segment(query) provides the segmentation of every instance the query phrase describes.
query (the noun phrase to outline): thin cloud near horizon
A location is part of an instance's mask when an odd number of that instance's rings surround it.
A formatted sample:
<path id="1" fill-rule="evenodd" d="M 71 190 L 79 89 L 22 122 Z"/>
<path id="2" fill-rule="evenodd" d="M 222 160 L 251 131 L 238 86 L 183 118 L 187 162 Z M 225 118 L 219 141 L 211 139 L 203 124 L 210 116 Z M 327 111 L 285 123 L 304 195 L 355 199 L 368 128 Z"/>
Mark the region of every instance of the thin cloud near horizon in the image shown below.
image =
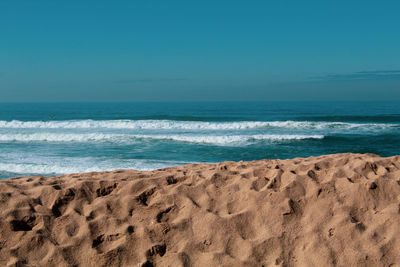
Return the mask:
<path id="1" fill-rule="evenodd" d="M 311 79 L 321 81 L 333 81 L 338 80 L 342 81 L 351 80 L 400 80 L 400 70 L 378 70 L 376 71 L 360 71 L 352 73 L 346 74 L 330 74 L 321 76 L 311 77 Z"/>
<path id="2" fill-rule="evenodd" d="M 123 84 L 140 83 L 157 82 L 169 82 L 184 81 L 189 79 L 184 78 L 180 78 L 162 79 L 154 79 L 148 78 L 150 79 L 123 79 L 111 81 L 114 83 Z"/>

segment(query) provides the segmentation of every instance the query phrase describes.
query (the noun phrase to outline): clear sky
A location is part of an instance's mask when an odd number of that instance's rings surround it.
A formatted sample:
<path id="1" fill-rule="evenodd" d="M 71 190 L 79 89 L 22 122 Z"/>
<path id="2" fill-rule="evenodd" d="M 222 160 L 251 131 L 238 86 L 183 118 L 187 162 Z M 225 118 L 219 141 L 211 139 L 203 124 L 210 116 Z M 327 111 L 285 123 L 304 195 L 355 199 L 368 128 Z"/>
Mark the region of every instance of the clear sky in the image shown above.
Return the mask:
<path id="1" fill-rule="evenodd" d="M 245 101 L 322 100 L 400 100 L 400 1 L 193 1 L 114 1 L 0 0 L 0 102 L 103 101 Z"/>

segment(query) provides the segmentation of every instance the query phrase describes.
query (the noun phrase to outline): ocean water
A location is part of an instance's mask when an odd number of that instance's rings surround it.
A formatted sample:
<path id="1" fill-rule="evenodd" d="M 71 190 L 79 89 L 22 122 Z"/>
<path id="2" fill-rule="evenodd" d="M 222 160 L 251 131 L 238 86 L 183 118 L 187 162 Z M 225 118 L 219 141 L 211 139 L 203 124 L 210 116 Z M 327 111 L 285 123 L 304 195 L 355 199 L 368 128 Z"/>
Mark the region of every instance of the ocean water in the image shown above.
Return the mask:
<path id="1" fill-rule="evenodd" d="M 189 163 L 252 160 L 268 158 L 290 158 L 344 152 L 373 153 L 383 156 L 400 155 L 400 103 L 390 102 L 341 102 L 319 102 L 297 103 L 290 102 L 224 103 L 212 102 L 206 103 L 39 103 L 32 104 L 20 103 L 0 103 L 0 178 L 28 175 L 40 175 L 51 176 L 67 173 L 126 169 L 149 170 Z"/>

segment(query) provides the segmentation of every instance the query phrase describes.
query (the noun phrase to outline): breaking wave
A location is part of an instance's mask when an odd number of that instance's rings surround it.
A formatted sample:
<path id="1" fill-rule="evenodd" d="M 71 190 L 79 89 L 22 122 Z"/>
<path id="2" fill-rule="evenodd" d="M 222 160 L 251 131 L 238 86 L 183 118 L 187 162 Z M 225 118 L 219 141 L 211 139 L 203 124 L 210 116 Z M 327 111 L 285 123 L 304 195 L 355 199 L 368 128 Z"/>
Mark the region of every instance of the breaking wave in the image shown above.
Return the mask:
<path id="1" fill-rule="evenodd" d="M 56 121 L 22 121 L 15 120 L 11 121 L 0 121 L 0 128 L 20 128 L 27 129 L 31 128 L 50 129 L 109 129 L 164 130 L 237 130 L 246 129 L 269 128 L 279 128 L 304 130 L 313 129 L 355 129 L 378 130 L 396 127 L 400 127 L 400 124 L 370 123 L 329 122 L 313 121 L 247 121 L 225 122 L 186 121 L 162 120 L 78 120 Z"/>
<path id="2" fill-rule="evenodd" d="M 85 162 L 85 160 L 78 162 L 79 161 L 70 162 L 66 164 L 62 162 L 49 162 L 43 159 L 43 163 L 0 163 L 0 177 L 2 172 L 11 174 L 36 175 L 34 174 L 43 175 L 56 175 L 72 173 L 95 172 L 109 171 L 119 169 L 133 169 L 142 171 L 159 169 L 184 164 L 191 163 L 193 162 L 165 161 L 149 160 L 142 159 L 138 160 L 131 160 L 128 162 L 117 163 L 119 162 L 110 162 L 102 164 L 99 162 Z"/>
<path id="3" fill-rule="evenodd" d="M 97 142 L 133 143 L 139 139 L 168 140 L 180 142 L 203 144 L 223 145 L 248 144 L 263 140 L 270 141 L 284 141 L 291 140 L 314 139 L 321 139 L 325 137 L 322 135 L 298 135 L 284 134 L 280 135 L 276 134 L 237 135 L 186 135 L 182 134 L 157 135 L 119 134 L 87 133 L 77 134 L 79 133 L 17 133 L 15 134 L 0 134 L 0 142 L 58 142 L 62 143 Z"/>

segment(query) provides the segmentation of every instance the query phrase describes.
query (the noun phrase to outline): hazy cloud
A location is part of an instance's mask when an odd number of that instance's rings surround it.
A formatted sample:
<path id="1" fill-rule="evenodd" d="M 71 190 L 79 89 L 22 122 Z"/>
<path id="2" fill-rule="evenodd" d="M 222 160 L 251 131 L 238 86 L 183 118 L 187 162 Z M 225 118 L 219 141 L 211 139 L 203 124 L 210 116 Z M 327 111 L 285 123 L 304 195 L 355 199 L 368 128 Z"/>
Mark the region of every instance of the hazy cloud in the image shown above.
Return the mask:
<path id="1" fill-rule="evenodd" d="M 315 80 L 326 81 L 332 81 L 339 80 L 337 81 L 358 80 L 400 80 L 400 70 L 383 70 L 379 71 L 363 71 L 347 74 L 331 74 L 323 76 L 313 77 L 311 78 Z"/>

